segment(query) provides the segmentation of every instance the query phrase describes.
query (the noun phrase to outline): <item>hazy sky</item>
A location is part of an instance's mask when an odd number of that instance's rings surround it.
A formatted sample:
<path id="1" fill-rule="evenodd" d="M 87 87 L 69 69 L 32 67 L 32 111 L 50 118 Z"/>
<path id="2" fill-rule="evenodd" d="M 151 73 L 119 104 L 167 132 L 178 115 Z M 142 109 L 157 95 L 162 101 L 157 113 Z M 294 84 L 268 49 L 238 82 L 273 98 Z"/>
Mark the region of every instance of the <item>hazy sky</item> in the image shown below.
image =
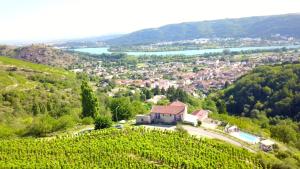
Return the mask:
<path id="1" fill-rule="evenodd" d="M 300 0 L 0 0 L 0 41 L 25 40 L 41 40 L 86 37 L 106 34 L 131 32 L 143 28 L 156 27 L 172 23 L 206 20 L 225 18 L 234 18 L 247 16 L 270 15 L 275 14 L 296 13 L 300 13 Z"/>

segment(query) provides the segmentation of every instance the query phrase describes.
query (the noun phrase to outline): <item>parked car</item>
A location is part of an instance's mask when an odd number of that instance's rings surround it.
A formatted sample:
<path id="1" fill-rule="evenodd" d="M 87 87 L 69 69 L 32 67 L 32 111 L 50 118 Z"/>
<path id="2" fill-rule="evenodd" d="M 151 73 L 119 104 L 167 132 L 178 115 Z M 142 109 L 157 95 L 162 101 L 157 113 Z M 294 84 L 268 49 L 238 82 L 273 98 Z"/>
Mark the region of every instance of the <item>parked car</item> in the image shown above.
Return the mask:
<path id="1" fill-rule="evenodd" d="M 123 129 L 125 127 L 121 124 L 118 124 L 114 126 L 115 128 L 119 129 Z"/>

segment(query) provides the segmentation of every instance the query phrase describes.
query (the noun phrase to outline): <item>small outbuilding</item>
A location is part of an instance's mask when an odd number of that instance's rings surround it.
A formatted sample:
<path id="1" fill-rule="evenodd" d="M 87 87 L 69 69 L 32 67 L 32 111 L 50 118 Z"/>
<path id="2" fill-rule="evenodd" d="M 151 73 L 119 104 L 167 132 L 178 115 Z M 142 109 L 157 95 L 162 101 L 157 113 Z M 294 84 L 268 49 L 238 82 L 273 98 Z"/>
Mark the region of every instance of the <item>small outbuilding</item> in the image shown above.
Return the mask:
<path id="1" fill-rule="evenodd" d="M 197 117 L 199 121 L 203 121 L 208 118 L 209 110 L 199 110 L 195 111 L 191 114 Z"/>
<path id="2" fill-rule="evenodd" d="M 234 126 L 229 126 L 231 127 L 227 126 L 225 127 L 225 131 L 228 133 L 235 132 L 239 132 L 239 128 L 237 126 L 233 125 Z"/>
<path id="3" fill-rule="evenodd" d="M 151 123 L 151 119 L 150 115 L 136 115 L 136 124 L 150 124 Z"/>
<path id="4" fill-rule="evenodd" d="M 183 123 L 192 124 L 190 125 L 197 126 L 198 124 L 198 120 L 197 116 L 196 116 L 189 114 L 185 114 L 183 117 Z"/>
<path id="5" fill-rule="evenodd" d="M 268 151 L 272 151 L 273 149 L 274 144 L 275 146 L 275 142 L 272 141 L 267 139 L 268 140 L 264 140 L 260 141 L 260 147 L 262 150 L 267 152 Z"/>

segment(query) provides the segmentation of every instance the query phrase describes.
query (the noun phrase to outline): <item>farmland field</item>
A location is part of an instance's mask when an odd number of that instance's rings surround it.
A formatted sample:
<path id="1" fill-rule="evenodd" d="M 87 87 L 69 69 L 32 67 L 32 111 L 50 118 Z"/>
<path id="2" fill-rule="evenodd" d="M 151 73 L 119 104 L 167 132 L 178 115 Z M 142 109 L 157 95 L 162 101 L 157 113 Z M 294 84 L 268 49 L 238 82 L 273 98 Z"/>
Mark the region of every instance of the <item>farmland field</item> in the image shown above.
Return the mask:
<path id="1" fill-rule="evenodd" d="M 256 159 L 255 155 L 243 149 L 231 146 L 216 140 L 200 139 L 178 132 L 152 130 L 148 130 L 141 128 L 127 128 L 123 130 L 111 129 L 101 130 L 78 136 L 50 139 L 35 139 L 31 138 L 7 140 L 0 141 L 0 168 L 206 168 L 232 168 L 245 169 L 262 168 Z"/>

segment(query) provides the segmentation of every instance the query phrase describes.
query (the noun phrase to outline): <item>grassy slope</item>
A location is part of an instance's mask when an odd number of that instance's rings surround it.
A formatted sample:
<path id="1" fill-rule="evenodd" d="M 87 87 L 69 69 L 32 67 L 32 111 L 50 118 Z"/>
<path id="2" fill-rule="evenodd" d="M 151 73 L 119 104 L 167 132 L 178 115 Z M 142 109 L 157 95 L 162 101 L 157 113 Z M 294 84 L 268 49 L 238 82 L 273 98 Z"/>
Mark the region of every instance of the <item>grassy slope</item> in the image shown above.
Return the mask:
<path id="1" fill-rule="evenodd" d="M 74 112 L 80 108 L 79 93 L 79 84 L 74 73 L 58 68 L 54 68 L 49 66 L 37 64 L 2 56 L 0 56 L 0 124 L 0 128 L 4 128 L 17 135 L 24 132 L 25 129 L 30 127 L 36 117 L 31 115 L 33 114 L 32 109 L 34 102 L 36 102 L 42 107 L 47 107 L 49 102 L 58 101 L 52 104 L 52 110 L 46 110 L 43 114 L 47 113 L 53 116 L 57 117 Z M 63 105 L 65 110 L 63 114 L 55 114 L 63 111 L 62 109 Z M 0 132 L 0 137 L 7 135 Z"/>

